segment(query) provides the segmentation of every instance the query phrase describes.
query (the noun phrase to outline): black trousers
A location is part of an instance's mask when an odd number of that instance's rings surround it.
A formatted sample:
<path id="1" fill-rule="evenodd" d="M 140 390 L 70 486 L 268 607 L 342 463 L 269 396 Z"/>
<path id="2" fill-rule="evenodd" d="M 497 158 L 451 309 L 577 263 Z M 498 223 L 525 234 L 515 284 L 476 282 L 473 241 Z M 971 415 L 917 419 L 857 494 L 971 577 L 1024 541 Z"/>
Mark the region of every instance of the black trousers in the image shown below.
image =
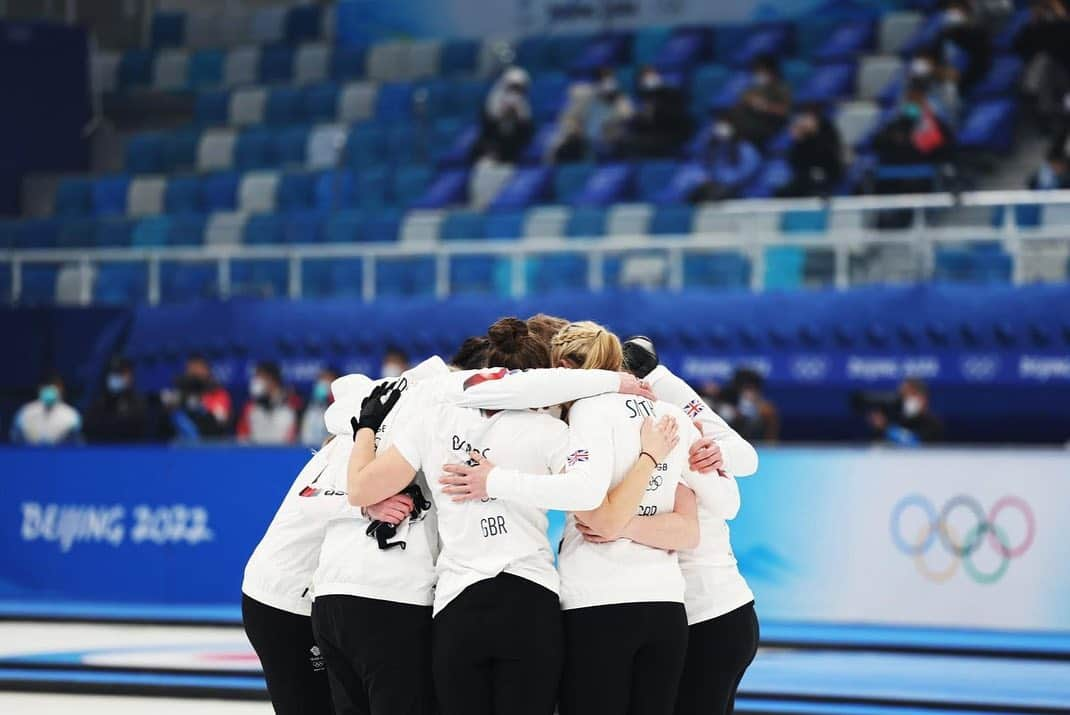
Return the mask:
<path id="1" fill-rule="evenodd" d="M 501 574 L 468 587 L 433 619 L 433 672 L 441 715 L 553 715 L 561 672 L 562 644 L 561 611 L 557 595 L 538 584 L 510 574 Z"/>
<path id="2" fill-rule="evenodd" d="M 734 710 L 735 695 L 745 671 L 756 655 L 759 638 L 759 625 L 753 601 L 719 617 L 695 624 L 690 627 L 686 663 L 681 681 L 675 715 L 731 715 Z"/>
<path id="3" fill-rule="evenodd" d="M 333 711 L 327 672 L 315 641 L 310 617 L 293 614 L 265 605 L 243 594 L 242 601 L 242 614 L 245 631 L 260 660 L 268 690 L 275 712 L 279 715 L 330 715 Z"/>
<path id="4" fill-rule="evenodd" d="M 412 605 L 345 595 L 331 595 L 317 598 L 313 605 L 312 621 L 316 636 L 326 663 L 335 710 L 340 715 L 433 715 L 434 697 L 430 671 L 431 607 Z"/>
<path id="5" fill-rule="evenodd" d="M 684 606 L 679 603 L 656 602 L 606 605 L 565 611 L 563 615 L 565 628 L 565 666 L 561 690 L 560 715 L 672 715 L 687 648 L 688 630 Z"/>

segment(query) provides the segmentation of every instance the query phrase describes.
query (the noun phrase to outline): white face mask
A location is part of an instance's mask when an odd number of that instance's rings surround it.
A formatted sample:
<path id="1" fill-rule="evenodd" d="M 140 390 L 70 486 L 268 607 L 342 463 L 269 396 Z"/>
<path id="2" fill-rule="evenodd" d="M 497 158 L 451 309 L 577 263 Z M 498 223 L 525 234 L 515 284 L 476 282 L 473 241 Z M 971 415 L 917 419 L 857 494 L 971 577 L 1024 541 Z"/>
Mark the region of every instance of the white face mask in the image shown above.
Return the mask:
<path id="1" fill-rule="evenodd" d="M 399 377 L 404 371 L 400 365 L 394 362 L 384 362 L 381 368 L 381 374 L 382 378 L 391 379 Z"/>
<path id="2" fill-rule="evenodd" d="M 927 77 L 932 73 L 933 69 L 932 63 L 927 59 L 919 58 L 912 61 L 910 69 L 912 75 L 918 77 Z"/>
<path id="3" fill-rule="evenodd" d="M 904 416 L 911 418 L 920 414 L 923 406 L 921 398 L 914 396 L 909 396 L 903 399 L 902 409 Z"/>
<path id="4" fill-rule="evenodd" d="M 753 81 L 755 85 L 760 87 L 769 85 L 772 80 L 771 76 L 765 72 L 756 72 L 753 77 Z"/>
<path id="5" fill-rule="evenodd" d="M 265 379 L 255 376 L 250 380 L 249 389 L 250 396 L 255 399 L 259 399 L 266 396 L 267 392 L 267 385 Z"/>
<path id="6" fill-rule="evenodd" d="M 726 140 L 732 138 L 734 131 L 732 125 L 726 122 L 717 122 L 714 126 L 714 135 L 719 139 Z"/>
<path id="7" fill-rule="evenodd" d="M 945 12 L 945 20 L 947 24 L 954 25 L 962 24 L 968 20 L 967 15 L 962 11 L 958 9 L 952 9 Z"/>

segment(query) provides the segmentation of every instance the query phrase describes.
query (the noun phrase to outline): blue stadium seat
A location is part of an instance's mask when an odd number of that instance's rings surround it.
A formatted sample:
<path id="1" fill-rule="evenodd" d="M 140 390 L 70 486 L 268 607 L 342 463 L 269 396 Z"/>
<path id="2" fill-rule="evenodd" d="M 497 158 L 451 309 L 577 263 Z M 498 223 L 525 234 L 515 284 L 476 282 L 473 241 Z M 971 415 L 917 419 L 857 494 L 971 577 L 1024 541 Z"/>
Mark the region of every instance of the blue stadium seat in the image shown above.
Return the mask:
<path id="1" fill-rule="evenodd" d="M 604 209 L 591 207 L 579 207 L 572 210 L 566 222 L 564 231 L 567 237 L 589 238 L 600 237 L 605 234 L 606 226 L 606 213 Z"/>
<path id="2" fill-rule="evenodd" d="M 377 208 L 389 205 L 388 197 L 389 193 L 388 189 L 389 173 L 382 167 L 370 167 L 356 172 L 355 177 L 354 193 L 357 203 L 360 207 Z"/>
<path id="3" fill-rule="evenodd" d="M 567 164 L 556 167 L 553 190 L 555 199 L 560 203 L 568 203 L 578 196 L 596 168 L 592 164 L 580 163 L 582 164 Z"/>
<path id="4" fill-rule="evenodd" d="M 330 61 L 329 76 L 336 81 L 356 80 L 364 77 L 366 69 L 366 47 L 360 46 L 351 46 L 335 45 L 332 50 Z"/>
<path id="5" fill-rule="evenodd" d="M 83 178 L 68 177 L 61 180 L 57 185 L 54 200 L 53 214 L 57 216 L 70 217 L 84 216 L 90 214 L 92 202 L 92 184 L 90 180 Z"/>
<path id="6" fill-rule="evenodd" d="M 547 122 L 537 128 L 534 136 L 525 148 L 521 156 L 521 163 L 528 164 L 541 164 L 545 162 L 551 146 L 558 133 L 559 129 L 555 122 Z"/>
<path id="7" fill-rule="evenodd" d="M 325 232 L 325 225 L 326 219 L 323 213 L 313 210 L 298 210 L 288 212 L 282 216 L 283 220 L 283 238 L 285 244 L 308 244 L 321 243 L 326 239 Z"/>
<path id="8" fill-rule="evenodd" d="M 702 61 L 709 58 L 711 41 L 706 30 L 699 28 L 680 28 L 673 32 L 669 39 L 661 47 L 654 58 L 654 65 L 660 70 L 667 72 L 686 72 Z"/>
<path id="9" fill-rule="evenodd" d="M 738 71 L 729 75 L 714 94 L 706 98 L 705 109 L 709 111 L 723 111 L 736 105 L 742 95 L 750 85 L 752 79 L 749 72 Z"/>
<path id="10" fill-rule="evenodd" d="M 306 163 L 306 153 L 310 131 L 307 126 L 294 125 L 271 131 L 270 159 L 272 167 L 304 167 Z"/>
<path id="11" fill-rule="evenodd" d="M 517 45 L 515 49 L 514 63 L 526 69 L 533 75 L 554 71 L 553 61 L 548 35 L 535 34 L 523 37 Z"/>
<path id="12" fill-rule="evenodd" d="M 283 297 L 288 296 L 288 261 L 284 259 L 243 259 L 231 261 L 230 285 L 231 295 L 262 298 Z"/>
<path id="13" fill-rule="evenodd" d="M 227 124 L 229 120 L 230 91 L 224 89 L 200 91 L 196 96 L 194 110 L 194 118 L 199 123 L 208 125 Z"/>
<path id="14" fill-rule="evenodd" d="M 198 214 L 190 214 L 184 213 L 169 217 L 166 236 L 167 245 L 188 246 L 203 245 L 206 222 L 205 216 Z"/>
<path id="15" fill-rule="evenodd" d="M 770 54 L 776 56 L 789 55 L 793 39 L 790 26 L 780 23 L 767 25 L 760 25 L 748 29 L 741 42 L 727 54 L 721 54 L 719 45 L 715 47 L 719 58 L 735 67 L 747 67 L 760 56 Z M 717 36 L 718 42 L 722 36 Z"/>
<path id="16" fill-rule="evenodd" d="M 129 175 L 114 175 L 93 180 L 92 197 L 93 213 L 98 216 L 120 216 L 126 214 L 127 192 L 131 180 Z"/>
<path id="17" fill-rule="evenodd" d="M 185 13 L 160 11 L 153 14 L 151 22 L 151 44 L 152 48 L 181 47 L 185 44 Z"/>
<path id="18" fill-rule="evenodd" d="M 429 158 L 426 144 L 429 137 L 424 135 L 426 128 L 407 123 L 397 123 L 386 127 L 386 156 L 390 162 L 396 165 L 415 162 L 423 162 Z"/>
<path id="19" fill-rule="evenodd" d="M 303 90 L 300 102 L 301 114 L 303 121 L 314 123 L 319 122 L 333 122 L 337 114 L 337 101 L 339 93 L 339 86 L 332 82 L 325 82 L 307 87 Z"/>
<path id="20" fill-rule="evenodd" d="M 408 121 L 412 115 L 412 100 L 413 84 L 405 82 L 387 82 L 380 85 L 376 96 L 375 109 L 375 117 L 381 121 L 388 122 Z"/>
<path id="21" fill-rule="evenodd" d="M 828 227 L 828 211 L 819 209 L 817 210 L 793 210 L 783 212 L 780 217 L 780 231 L 784 233 L 804 233 L 825 232 Z"/>
<path id="22" fill-rule="evenodd" d="M 1020 8 L 1013 13 L 1010 18 L 1003 22 L 999 31 L 993 41 L 994 47 L 1000 51 L 1008 51 L 1012 50 L 1014 42 L 1020 32 L 1031 21 L 1031 13 L 1029 8 Z"/>
<path id="23" fill-rule="evenodd" d="M 312 203 L 315 208 L 324 211 L 332 211 L 343 207 L 355 205 L 357 200 L 355 192 L 356 184 L 353 174 L 349 170 L 320 171 L 313 175 Z"/>
<path id="24" fill-rule="evenodd" d="M 422 197 L 431 180 L 432 172 L 429 167 L 421 165 L 402 165 L 394 172 L 391 183 L 391 195 L 393 199 L 393 204 L 402 207 L 410 206 Z"/>
<path id="25" fill-rule="evenodd" d="M 192 168 L 195 164 L 198 144 L 200 135 L 197 130 L 191 128 L 170 131 L 166 134 L 163 146 L 163 163 L 167 171 L 174 171 L 180 169 Z"/>
<path id="26" fill-rule="evenodd" d="M 969 99 L 973 101 L 990 98 L 1006 97 L 1012 95 L 1020 79 L 1024 66 L 1023 61 L 1018 57 L 1011 55 L 997 57 L 994 61 L 988 72 L 969 92 Z"/>
<path id="27" fill-rule="evenodd" d="M 315 200 L 315 185 L 316 175 L 305 172 L 285 172 L 280 178 L 276 192 L 275 202 L 276 210 L 282 212 L 307 209 L 313 207 Z"/>
<path id="28" fill-rule="evenodd" d="M 806 55 L 820 62 L 838 62 L 854 59 L 873 47 L 876 37 L 874 22 L 869 18 L 841 21 L 833 28 L 828 28 L 821 41 L 819 46 L 813 48 L 813 52 Z"/>
<path id="29" fill-rule="evenodd" d="M 292 47 L 285 45 L 269 45 L 260 48 L 257 70 L 257 76 L 258 82 L 266 84 L 286 82 L 291 80 L 293 76 L 293 65 L 294 55 Z"/>
<path id="30" fill-rule="evenodd" d="M 267 97 L 264 110 L 264 120 L 267 125 L 287 125 L 301 120 L 304 115 L 304 94 L 298 87 L 271 87 Z"/>
<path id="31" fill-rule="evenodd" d="M 191 56 L 188 73 L 190 87 L 203 88 L 215 87 L 222 83 L 225 58 L 224 51 L 217 49 L 205 49 L 194 52 Z"/>
<path id="32" fill-rule="evenodd" d="M 749 286 L 750 274 L 750 264 L 742 255 L 735 253 L 687 252 L 684 256 L 684 287 L 691 289 L 745 289 Z"/>
<path id="33" fill-rule="evenodd" d="M 640 200 L 652 203 L 658 195 L 662 193 L 678 169 L 678 162 L 671 160 L 660 160 L 658 161 L 646 161 L 638 164 L 636 173 L 637 195 Z"/>
<path id="34" fill-rule="evenodd" d="M 553 69 L 563 72 L 568 72 L 577 62 L 584 51 L 597 43 L 597 38 L 591 35 L 582 33 L 555 33 L 548 36 L 549 50 L 549 60 Z"/>
<path id="35" fill-rule="evenodd" d="M 324 231 L 324 239 L 330 243 L 354 243 L 362 240 L 362 229 L 366 216 L 364 211 L 357 209 L 347 209 L 335 212 L 328 218 Z"/>
<path id="36" fill-rule="evenodd" d="M 799 90 L 795 98 L 795 102 L 815 102 L 828 103 L 848 96 L 853 93 L 854 87 L 855 64 L 830 64 L 820 66 L 814 70 L 809 79 Z"/>
<path id="37" fill-rule="evenodd" d="M 693 209 L 689 206 L 681 205 L 675 206 L 661 206 L 656 209 L 650 221 L 649 232 L 653 235 L 683 235 L 690 234 L 692 229 Z"/>
<path id="38" fill-rule="evenodd" d="M 654 26 L 655 27 L 642 27 L 636 30 L 633 45 L 633 63 L 638 66 L 654 64 L 663 47 L 668 41 L 672 33 L 671 28 Z"/>
<path id="39" fill-rule="evenodd" d="M 504 210 L 516 210 L 526 208 L 537 203 L 546 198 L 549 193 L 553 174 L 551 168 L 544 166 L 526 167 L 518 169 L 495 197 L 488 208 L 493 211 Z"/>
<path id="40" fill-rule="evenodd" d="M 317 40 L 321 37 L 322 17 L 323 10 L 321 5 L 313 4 L 291 6 L 287 11 L 284 23 L 284 37 L 286 42 L 291 45 L 296 45 L 304 42 Z"/>
<path id="41" fill-rule="evenodd" d="M 485 236 L 484 215 L 478 212 L 470 211 L 453 211 L 446 216 L 439 227 L 439 238 L 444 241 L 457 240 L 482 240 Z"/>
<path id="42" fill-rule="evenodd" d="M 561 253 L 550 255 L 543 255 L 529 260 L 530 267 L 527 277 L 529 294 L 541 296 L 558 292 L 572 292 L 585 289 L 587 285 L 588 271 L 587 260 L 583 254 Z"/>
<path id="43" fill-rule="evenodd" d="M 477 65 L 479 53 L 479 44 L 476 40 L 464 39 L 453 39 L 445 42 L 441 50 L 440 61 L 440 74 L 447 76 L 461 76 L 468 75 L 474 72 Z"/>
<path id="44" fill-rule="evenodd" d="M 786 160 L 777 158 L 767 161 L 759 170 L 756 176 L 742 192 L 743 198 L 767 198 L 775 196 L 778 190 L 787 185 L 792 179 L 790 166 Z"/>
<path id="45" fill-rule="evenodd" d="M 198 212 L 203 210 L 200 191 L 200 181 L 197 176 L 189 175 L 179 175 L 168 178 L 164 193 L 164 209 L 165 213 Z"/>
<path id="46" fill-rule="evenodd" d="M 984 101 L 973 106 L 962 123 L 957 139 L 959 146 L 971 149 L 980 149 L 1000 153 L 1007 153 L 1013 148 L 1014 138 L 1014 128 L 1017 117 L 1017 106 L 1013 100 L 1002 99 Z"/>
<path id="47" fill-rule="evenodd" d="M 265 126 L 255 126 L 244 130 L 238 135 L 234 148 L 234 158 L 233 163 L 236 168 L 244 171 L 274 167 L 274 132 Z"/>
<path id="48" fill-rule="evenodd" d="M 243 227 L 242 244 L 247 245 L 275 245 L 285 243 L 282 216 L 275 214 L 255 214 L 248 217 Z"/>
<path id="49" fill-rule="evenodd" d="M 443 133 L 440 141 L 436 139 L 434 146 L 433 158 L 436 164 L 443 166 L 453 166 L 466 165 L 472 157 L 480 135 L 479 125 L 474 123 L 463 125 L 455 131 L 446 136 L 446 125 L 436 123 L 436 136 L 440 126 Z"/>
<path id="50" fill-rule="evenodd" d="M 912 36 L 907 39 L 899 48 L 899 54 L 905 57 L 909 57 L 924 48 L 933 45 L 944 25 L 943 13 L 932 13 L 917 28 Z"/>
<path id="51" fill-rule="evenodd" d="M 62 219 L 26 219 L 15 222 L 7 222 L 15 224 L 11 227 L 11 249 L 28 249 L 55 248 L 58 244 L 59 231 L 63 223 Z"/>
<path id="52" fill-rule="evenodd" d="M 381 210 L 375 212 L 365 220 L 362 232 L 365 241 L 372 242 L 391 243 L 397 241 L 401 223 L 402 215 L 399 211 L 390 209 Z"/>
<path id="53" fill-rule="evenodd" d="M 22 266 L 22 281 L 20 297 L 20 303 L 30 305 L 51 304 L 55 302 L 57 277 L 59 272 L 59 265 L 29 263 Z"/>
<path id="54" fill-rule="evenodd" d="M 580 49 L 579 53 L 566 69 L 582 75 L 589 74 L 602 67 L 610 67 L 625 63 L 629 60 L 630 38 L 622 34 L 616 33 L 607 33 L 596 38 L 591 42 L 587 43 Z"/>
<path id="55" fill-rule="evenodd" d="M 135 134 L 128 139 L 125 146 L 125 157 L 124 164 L 125 168 L 133 173 L 161 173 L 167 168 L 164 162 L 164 155 L 165 137 L 159 133 L 149 132 Z"/>
<path id="56" fill-rule="evenodd" d="M 146 301 L 148 284 L 147 267 L 145 263 L 124 263 L 106 263 L 98 264 L 96 278 L 93 285 L 92 299 L 95 303 L 128 305 Z"/>
<path id="57" fill-rule="evenodd" d="M 116 247 L 131 247 L 133 230 L 137 222 L 123 217 L 110 219 L 98 220 L 94 222 L 93 241 L 94 245 L 101 248 Z"/>
<path id="58" fill-rule="evenodd" d="M 781 72 L 785 80 L 794 92 L 804 88 L 809 81 L 813 73 L 813 67 L 808 61 L 797 59 L 788 59 L 781 64 Z"/>
<path id="59" fill-rule="evenodd" d="M 95 230 L 95 221 L 87 218 L 70 218 L 61 223 L 57 240 L 57 245 L 61 248 L 87 248 L 94 246 Z"/>
<path id="60" fill-rule="evenodd" d="M 155 55 L 152 50 L 142 49 L 129 49 L 122 52 L 119 63 L 118 74 L 118 85 L 121 91 L 135 87 L 148 87 L 152 82 L 153 68 Z"/>
<path id="61" fill-rule="evenodd" d="M 348 298 L 354 299 L 362 297 L 363 277 L 363 262 L 359 258 L 307 260 L 302 262 L 302 296 L 308 298 Z"/>
<path id="62" fill-rule="evenodd" d="M 510 268 L 509 259 L 484 256 L 455 256 L 450 258 L 450 282 L 451 292 L 459 294 L 492 294 L 507 295 L 509 290 Z"/>
<path id="63" fill-rule="evenodd" d="M 729 78 L 730 74 L 725 66 L 717 64 L 703 64 L 696 69 L 692 76 L 690 84 L 691 110 L 692 115 L 697 116 L 705 115 L 709 108 L 710 99 L 718 94 Z"/>
<path id="64" fill-rule="evenodd" d="M 1012 258 L 1002 251 L 997 245 L 996 247 L 939 248 L 935 252 L 934 280 L 954 282 L 987 283 L 1010 283 L 1012 271 Z"/>
<path id="65" fill-rule="evenodd" d="M 804 249 L 792 246 L 767 247 L 764 251 L 765 271 L 764 284 L 766 288 L 772 290 L 797 288 L 801 286 L 803 282 L 806 253 Z"/>
<path id="66" fill-rule="evenodd" d="M 241 177 L 238 172 L 226 171 L 205 175 L 200 182 L 200 200 L 203 210 L 208 213 L 219 211 L 234 210 L 237 206 L 237 192 Z"/>
<path id="67" fill-rule="evenodd" d="M 154 216 L 138 221 L 134 228 L 131 242 L 132 246 L 144 248 L 164 246 L 168 245 L 168 236 L 171 226 L 171 218 L 167 216 Z"/>
<path id="68" fill-rule="evenodd" d="M 469 173 L 467 169 L 450 169 L 440 172 L 428 186 L 422 195 L 411 204 L 413 208 L 435 209 L 464 203 L 467 199 Z"/>
<path id="69" fill-rule="evenodd" d="M 377 125 L 365 123 L 354 126 L 350 131 L 347 137 L 345 149 L 346 163 L 351 166 L 359 167 L 386 162 L 386 143 L 385 132 Z"/>
<path id="70" fill-rule="evenodd" d="M 160 267 L 160 285 L 161 301 L 169 303 L 187 302 L 218 297 L 218 269 L 214 262 L 195 262 L 163 261 Z"/>
<path id="71" fill-rule="evenodd" d="M 584 186 L 581 192 L 572 201 L 573 206 L 605 206 L 628 199 L 634 182 L 634 169 L 628 164 L 607 164 L 596 169 Z"/>
<path id="72" fill-rule="evenodd" d="M 486 215 L 484 223 L 484 230 L 486 238 L 496 240 L 516 240 L 523 236 L 523 231 L 525 215 L 522 211 L 497 211 Z"/>
<path id="73" fill-rule="evenodd" d="M 563 72 L 548 72 L 547 73 L 535 75 L 532 80 L 529 94 L 534 120 L 538 123 L 554 120 L 564 105 L 567 98 L 569 79 Z"/>
<path id="74" fill-rule="evenodd" d="M 417 258 L 382 259 L 376 261 L 376 295 L 381 296 L 429 296 L 433 294 L 435 270 L 434 260 L 429 257 Z"/>

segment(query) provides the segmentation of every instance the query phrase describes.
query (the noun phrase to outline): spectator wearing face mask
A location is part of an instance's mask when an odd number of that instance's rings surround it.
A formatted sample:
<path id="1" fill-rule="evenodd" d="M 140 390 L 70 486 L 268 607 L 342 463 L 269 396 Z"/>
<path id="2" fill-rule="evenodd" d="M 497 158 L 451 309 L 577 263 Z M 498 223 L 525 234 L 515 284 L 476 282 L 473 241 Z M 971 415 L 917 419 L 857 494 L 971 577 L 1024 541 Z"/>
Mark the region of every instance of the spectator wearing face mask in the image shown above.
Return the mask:
<path id="1" fill-rule="evenodd" d="M 634 112 L 631 100 L 621 89 L 612 68 L 603 67 L 598 72 L 593 82 L 581 82 L 573 85 L 570 89 L 569 101 L 562 115 L 557 134 L 550 148 L 550 158 L 557 162 L 574 161 L 597 157 L 608 158 L 618 156 L 622 153 L 628 125 Z"/>
<path id="2" fill-rule="evenodd" d="M 183 374 L 176 378 L 174 390 L 163 391 L 160 401 L 171 410 L 171 419 L 174 430 L 182 439 L 192 440 L 217 438 L 232 434 L 232 403 L 229 393 L 217 382 L 207 359 L 201 354 L 192 354 L 187 360 Z"/>
<path id="3" fill-rule="evenodd" d="M 940 54 L 931 50 L 923 50 L 915 55 L 908 66 L 908 83 L 913 82 L 926 88 L 926 95 L 935 112 L 952 127 L 957 126 L 961 103 L 957 81 L 957 70 L 942 61 Z"/>
<path id="4" fill-rule="evenodd" d="M 830 194 L 840 182 L 843 174 L 843 147 L 838 129 L 827 117 L 819 105 L 808 105 L 795 118 L 790 126 L 791 142 L 788 154 L 788 160 L 792 170 L 792 180 L 781 192 L 781 196 L 809 196 Z"/>
<path id="5" fill-rule="evenodd" d="M 779 435 L 779 413 L 775 405 L 763 395 L 764 379 L 758 372 L 749 368 L 739 368 L 735 372 L 730 382 L 723 387 L 711 383 L 704 386 L 699 392 L 712 409 L 724 418 L 732 428 L 749 441 L 777 442 Z"/>
<path id="6" fill-rule="evenodd" d="M 929 101 L 926 82 L 911 80 L 895 117 L 879 130 L 874 140 L 874 146 L 881 164 L 915 164 L 943 162 L 949 160 L 953 146 L 953 135 L 949 127 L 939 116 Z"/>
<path id="7" fill-rule="evenodd" d="M 733 120 L 744 138 L 759 147 L 763 147 L 766 143 L 780 132 L 786 124 L 791 110 L 792 95 L 790 87 L 781 75 L 779 65 L 772 55 L 765 55 L 756 59 L 752 66 L 752 83 L 742 96 L 738 105 L 733 111 Z"/>
<path id="8" fill-rule="evenodd" d="M 301 426 L 301 444 L 317 447 L 323 444 L 328 435 L 324 418 L 327 407 L 334 401 L 331 392 L 331 383 L 339 376 L 337 371 L 329 367 L 321 370 L 313 386 L 302 417 Z"/>
<path id="9" fill-rule="evenodd" d="M 986 75 L 991 66 L 992 58 L 992 41 L 988 30 L 975 14 L 969 2 L 961 0 L 953 0 L 947 4 L 943 17 L 943 24 L 933 48 L 957 74 L 957 83 L 959 91 L 964 94 Z"/>
<path id="10" fill-rule="evenodd" d="M 410 363 L 408 354 L 403 350 L 395 346 L 388 347 L 384 355 L 380 373 L 381 378 L 390 379 L 396 378 L 409 369 Z"/>
<path id="11" fill-rule="evenodd" d="M 1030 4 L 1029 21 L 1014 39 L 1013 50 L 1027 63 L 1022 82 L 1022 88 L 1027 98 L 1031 100 L 1038 114 L 1048 120 L 1058 117 L 1063 113 L 1063 98 L 1070 90 L 1070 36 L 1070 16 L 1065 3 L 1058 0 L 1033 0 Z"/>
<path id="12" fill-rule="evenodd" d="M 79 437 L 82 423 L 78 411 L 64 401 L 64 383 L 58 375 L 53 375 L 40 384 L 37 399 L 22 406 L 15 415 L 10 434 L 11 443 L 44 446 L 76 442 Z"/>
<path id="13" fill-rule="evenodd" d="M 879 438 L 894 444 L 912 446 L 921 443 L 932 443 L 942 441 L 944 432 L 942 422 L 931 410 L 928 387 L 922 380 L 911 378 L 903 381 L 899 388 L 900 406 L 898 414 L 889 415 L 879 410 L 872 410 L 867 416 L 870 425 Z"/>
<path id="14" fill-rule="evenodd" d="M 1070 189 L 1070 160 L 1065 153 L 1058 149 L 1052 149 L 1048 154 L 1045 161 L 1029 180 L 1028 187 L 1034 190 L 1051 190 Z"/>
<path id="15" fill-rule="evenodd" d="M 635 113 L 631 120 L 625 144 L 625 153 L 639 157 L 658 157 L 675 155 L 691 132 L 691 124 L 684 95 L 679 89 L 668 84 L 656 69 L 647 65 L 638 72 L 636 83 L 638 91 Z"/>
<path id="16" fill-rule="evenodd" d="M 238 424 L 237 433 L 239 440 L 260 445 L 277 445 L 294 443 L 297 435 L 297 400 L 284 387 L 280 368 L 274 362 L 260 362 L 256 366 L 249 385 L 250 399 L 246 404 Z"/>
<path id="17" fill-rule="evenodd" d="M 135 386 L 133 364 L 127 359 L 116 356 L 110 363 L 105 379 L 104 389 L 86 413 L 84 432 L 87 441 L 91 443 L 128 443 L 142 441 L 147 436 L 148 413 L 145 397 L 137 391 Z"/>
<path id="18" fill-rule="evenodd" d="M 528 96 L 530 77 L 524 69 L 510 66 L 502 75 L 488 94 L 482 114 L 480 137 L 476 147 L 477 157 L 501 163 L 516 163 L 534 135 L 532 110 Z"/>
<path id="19" fill-rule="evenodd" d="M 690 200 L 694 202 L 716 201 L 731 198 L 756 174 L 761 164 L 761 155 L 754 145 L 740 136 L 734 123 L 729 115 L 721 115 L 714 120 L 706 132 L 702 133 L 691 148 L 691 156 L 706 169 L 707 179 L 691 192 Z"/>

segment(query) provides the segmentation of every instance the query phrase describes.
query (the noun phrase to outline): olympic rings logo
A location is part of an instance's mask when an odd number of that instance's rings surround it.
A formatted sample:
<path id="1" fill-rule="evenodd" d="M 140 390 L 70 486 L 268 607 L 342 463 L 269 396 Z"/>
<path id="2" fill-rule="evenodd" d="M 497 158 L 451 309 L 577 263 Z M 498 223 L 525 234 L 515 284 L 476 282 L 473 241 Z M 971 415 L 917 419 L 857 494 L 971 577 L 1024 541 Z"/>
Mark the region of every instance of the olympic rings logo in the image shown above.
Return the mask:
<path id="1" fill-rule="evenodd" d="M 891 538 L 896 547 L 907 556 L 912 557 L 919 572 L 931 582 L 944 582 L 953 577 L 960 566 L 977 584 L 993 584 L 1004 576 L 1012 560 L 1026 553 L 1033 543 L 1036 532 L 1035 518 L 1032 510 L 1024 500 L 1016 496 L 1008 495 L 995 502 L 987 513 L 975 498 L 960 494 L 949 499 L 938 512 L 928 499 L 918 494 L 910 494 L 901 499 L 892 510 L 890 521 Z M 1025 532 L 1017 544 L 1012 544 L 1004 528 L 999 525 L 1000 516 L 1016 511 L 1025 522 Z M 933 569 L 924 557 L 938 543 L 951 557 L 948 567 L 938 570 Z M 986 544 L 998 555 L 998 564 L 993 568 L 985 570 L 978 566 L 974 557 Z M 925 520 L 917 533 L 904 533 L 904 515 L 910 510 L 920 510 Z M 956 533 L 951 523 L 951 516 L 963 510 L 970 514 L 974 523 L 964 534 Z"/>

